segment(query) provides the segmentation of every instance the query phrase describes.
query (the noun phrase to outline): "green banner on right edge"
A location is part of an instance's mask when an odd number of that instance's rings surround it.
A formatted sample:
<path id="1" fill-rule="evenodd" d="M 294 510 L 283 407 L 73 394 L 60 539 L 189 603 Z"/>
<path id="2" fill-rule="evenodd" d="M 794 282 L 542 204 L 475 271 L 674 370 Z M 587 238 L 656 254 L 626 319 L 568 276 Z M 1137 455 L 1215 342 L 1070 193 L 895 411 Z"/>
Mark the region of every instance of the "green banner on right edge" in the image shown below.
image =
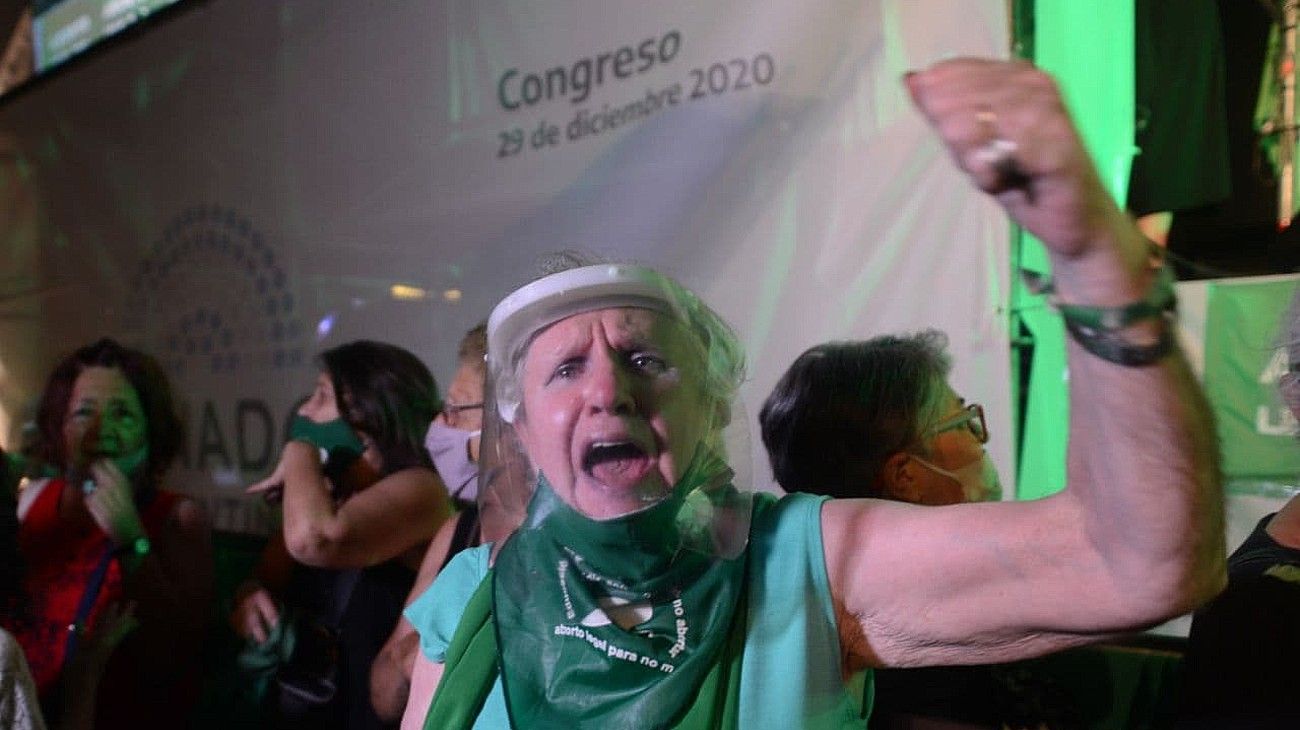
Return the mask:
<path id="1" fill-rule="evenodd" d="M 1300 444 L 1295 439 L 1296 423 L 1277 395 L 1277 379 L 1287 368 L 1285 349 L 1279 347 L 1280 320 L 1297 288 L 1297 280 L 1240 283 L 1222 282 L 1211 285 L 1207 305 L 1204 386 L 1217 420 L 1225 475 L 1230 479 L 1290 478 L 1300 472 Z"/>

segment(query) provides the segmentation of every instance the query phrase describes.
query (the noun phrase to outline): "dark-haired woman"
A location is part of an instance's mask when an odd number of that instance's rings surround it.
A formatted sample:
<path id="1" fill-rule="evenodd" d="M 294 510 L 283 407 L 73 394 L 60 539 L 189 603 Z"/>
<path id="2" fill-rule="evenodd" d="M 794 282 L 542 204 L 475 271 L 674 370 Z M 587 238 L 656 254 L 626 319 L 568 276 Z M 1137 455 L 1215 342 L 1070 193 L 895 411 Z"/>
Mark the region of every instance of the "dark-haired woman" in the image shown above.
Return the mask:
<path id="1" fill-rule="evenodd" d="M 165 472 L 180 451 L 181 433 L 165 374 L 151 357 L 106 338 L 80 349 L 62 361 L 51 374 L 38 408 L 38 456 L 62 475 L 30 484 L 21 495 L 19 545 L 26 564 L 23 582 L 28 606 L 13 630 L 28 659 L 47 714 L 56 716 L 66 701 L 57 695 L 60 683 L 77 654 L 84 630 L 128 605 L 139 626 L 114 650 L 97 694 L 96 727 L 173 727 L 182 725 L 197 688 L 196 671 L 213 583 L 208 522 L 196 502 L 161 487 Z"/>
<path id="2" fill-rule="evenodd" d="M 283 530 L 269 542 L 254 580 L 240 589 L 231 622 L 237 633 L 262 645 L 283 632 L 282 621 L 293 621 L 299 638 L 312 626 L 324 626 L 337 640 L 326 640 L 338 658 L 333 662 L 290 662 L 271 686 L 271 703 L 283 725 L 358 728 L 387 727 L 370 707 L 369 667 L 397 620 L 425 546 L 451 511 L 451 502 L 424 449 L 423 437 L 440 406 L 435 381 L 425 366 L 409 352 L 387 344 L 357 341 L 323 352 L 315 390 L 301 408 L 273 475 L 249 488 L 253 493 L 283 490 Z M 330 687 L 305 700 L 303 690 L 317 690 Z"/>

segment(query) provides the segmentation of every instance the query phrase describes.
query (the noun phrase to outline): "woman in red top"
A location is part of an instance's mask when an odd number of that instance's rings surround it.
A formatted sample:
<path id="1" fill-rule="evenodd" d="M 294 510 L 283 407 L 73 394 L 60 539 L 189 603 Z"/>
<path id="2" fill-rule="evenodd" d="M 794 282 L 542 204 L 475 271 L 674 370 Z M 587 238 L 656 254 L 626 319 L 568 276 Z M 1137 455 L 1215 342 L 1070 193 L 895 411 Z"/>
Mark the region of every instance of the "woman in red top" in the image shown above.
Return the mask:
<path id="1" fill-rule="evenodd" d="M 197 502 L 161 488 L 162 477 L 180 450 L 181 431 L 165 375 L 154 359 L 107 338 L 75 351 L 54 369 L 38 407 L 39 455 L 62 475 L 30 485 L 21 497 L 19 541 L 27 571 L 23 582 L 29 606 L 28 617 L 14 628 L 31 666 L 47 716 L 58 716 L 61 673 L 77 650 L 78 634 L 108 610 L 132 609 L 139 625 L 114 652 L 97 696 L 96 727 L 180 727 L 197 687 L 198 658 L 210 602 L 213 570 L 208 523 Z"/>

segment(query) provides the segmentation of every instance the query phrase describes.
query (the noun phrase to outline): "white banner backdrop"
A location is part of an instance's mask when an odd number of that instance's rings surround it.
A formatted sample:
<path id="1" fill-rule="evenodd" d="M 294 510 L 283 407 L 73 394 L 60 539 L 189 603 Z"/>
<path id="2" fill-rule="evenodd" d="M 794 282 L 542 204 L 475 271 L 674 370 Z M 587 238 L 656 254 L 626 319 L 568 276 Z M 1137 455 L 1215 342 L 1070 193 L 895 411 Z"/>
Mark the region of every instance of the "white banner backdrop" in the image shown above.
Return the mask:
<path id="1" fill-rule="evenodd" d="M 241 486 L 273 466 L 292 405 L 312 385 L 314 353 L 360 336 L 390 341 L 419 353 L 445 384 L 459 338 L 549 252 L 570 248 L 657 265 L 697 290 L 743 333 L 751 359 L 751 379 L 741 392 L 751 424 L 755 481 L 771 487 L 754 418 L 769 388 L 798 353 L 821 341 L 937 327 L 950 334 L 957 390 L 986 407 L 994 437 L 989 447 L 1005 479 L 1014 473 L 1007 322 L 1007 225 L 996 206 L 968 186 L 912 109 L 900 79 L 904 71 L 955 55 L 1005 56 L 1007 25 L 1003 0 L 836 0 L 648 3 L 602 0 L 295 3 L 263 0 L 210 0 L 180 10 L 5 101 L 0 112 L 0 439 L 11 449 L 50 368 L 60 354 L 107 333 L 148 349 L 164 360 L 185 403 L 189 439 L 176 486 L 206 497 L 219 527 L 240 532 L 266 529 L 261 509 L 242 498 Z"/>

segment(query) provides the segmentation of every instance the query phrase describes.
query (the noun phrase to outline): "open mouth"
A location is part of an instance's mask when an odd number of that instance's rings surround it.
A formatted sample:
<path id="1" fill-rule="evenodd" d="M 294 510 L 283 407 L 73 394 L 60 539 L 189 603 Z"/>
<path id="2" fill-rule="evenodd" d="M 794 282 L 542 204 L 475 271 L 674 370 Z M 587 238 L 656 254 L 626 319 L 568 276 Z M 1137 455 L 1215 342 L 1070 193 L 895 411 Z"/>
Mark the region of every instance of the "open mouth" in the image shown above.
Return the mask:
<path id="1" fill-rule="evenodd" d="M 650 456 L 644 448 L 630 440 L 595 441 L 586 447 L 582 457 L 582 471 L 606 484 L 612 484 L 638 481 L 649 469 L 651 465 Z"/>

